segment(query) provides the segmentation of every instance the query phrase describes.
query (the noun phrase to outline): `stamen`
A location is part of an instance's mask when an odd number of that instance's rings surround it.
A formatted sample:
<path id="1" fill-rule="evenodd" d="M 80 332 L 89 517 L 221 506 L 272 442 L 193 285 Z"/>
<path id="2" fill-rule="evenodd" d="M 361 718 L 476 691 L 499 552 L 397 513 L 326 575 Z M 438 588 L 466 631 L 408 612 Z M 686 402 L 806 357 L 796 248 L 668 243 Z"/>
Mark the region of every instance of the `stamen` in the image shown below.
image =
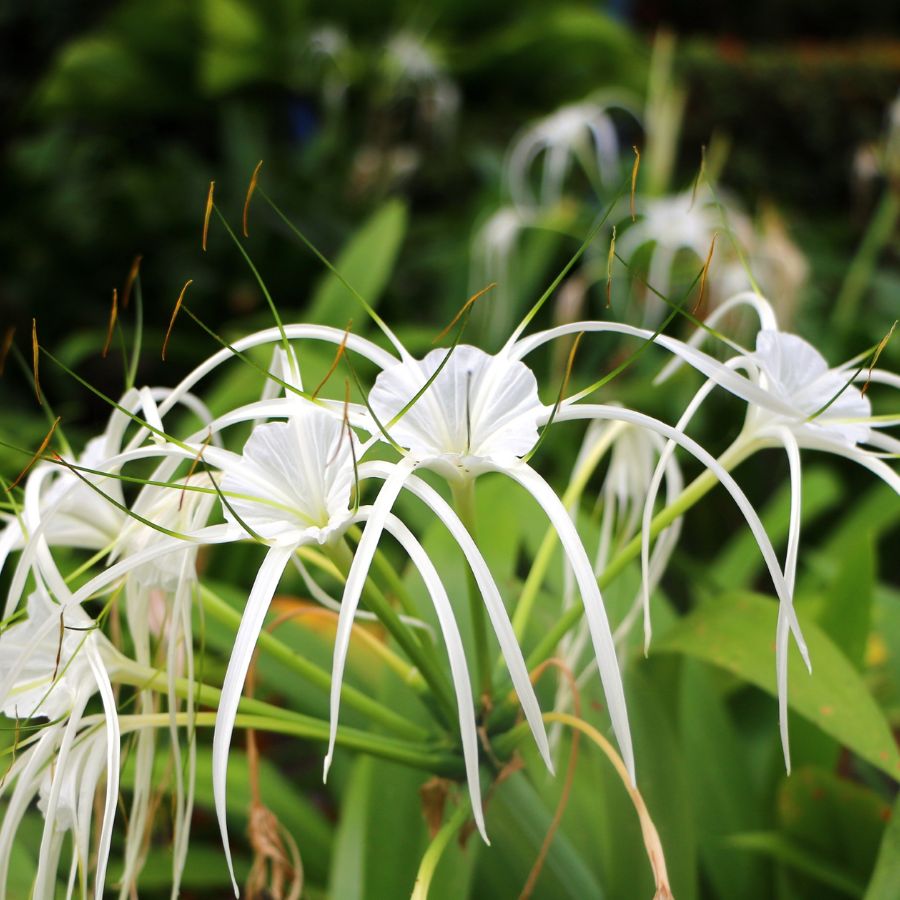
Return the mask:
<path id="1" fill-rule="evenodd" d="M 176 318 L 181 307 L 187 289 L 192 283 L 192 279 L 188 279 L 182 289 L 176 302 L 165 337 L 162 349 L 162 360 L 165 361 L 166 359 L 167 346 L 173 329 Z"/>
<path id="2" fill-rule="evenodd" d="M 632 222 L 636 222 L 636 215 L 635 196 L 637 179 L 641 155 L 636 145 L 632 145 L 635 156 L 631 176 L 630 211 Z"/>
<path id="3" fill-rule="evenodd" d="M 576 336 L 570 350 L 562 383 L 551 413 L 534 446 L 522 459 L 526 463 L 532 458 L 542 444 L 554 421 L 565 395 L 573 367 L 576 354 L 580 343 L 585 333 L 580 331 Z"/>
<path id="4" fill-rule="evenodd" d="M 346 350 L 346 346 L 352 326 L 352 320 L 350 320 L 347 326 L 343 337 L 338 347 L 334 358 L 330 366 L 325 375 L 312 393 L 311 399 L 315 400 L 336 369 L 342 357 Z"/>
<path id="5" fill-rule="evenodd" d="M 130 300 L 131 292 L 139 274 L 139 271 L 142 259 L 142 255 L 139 254 L 134 257 L 122 293 L 122 308 L 127 310 Z"/>
<path id="6" fill-rule="evenodd" d="M 39 404 L 43 406 L 43 401 L 39 379 L 39 347 L 36 329 L 36 318 L 32 319 L 32 339 L 33 371 L 35 392 Z"/>
<path id="7" fill-rule="evenodd" d="M 251 199 L 256 189 L 258 181 L 258 177 L 263 161 L 260 160 L 253 171 L 246 195 L 242 213 L 242 227 L 244 238 L 249 237 L 248 224 L 248 215 Z"/>
<path id="8" fill-rule="evenodd" d="M 882 353 L 893 335 L 898 323 L 896 319 L 888 332 L 882 339 L 877 346 L 868 370 L 867 379 L 861 390 L 861 396 L 865 396 L 871 383 L 872 374 L 877 363 Z"/>
<path id="9" fill-rule="evenodd" d="M 5 331 L 2 341 L 0 344 L 0 376 L 4 374 L 6 360 L 13 342 L 15 331 L 15 326 L 8 326 Z"/>
<path id="10" fill-rule="evenodd" d="M 59 619 L 59 631 L 58 644 L 53 672 L 51 678 L 51 684 L 56 681 L 61 660 L 63 641 L 65 633 L 64 614 L 64 610 L 61 609 Z"/>
<path id="11" fill-rule="evenodd" d="M 463 305 L 448 325 L 433 339 L 432 344 L 436 344 L 444 338 L 470 309 L 476 301 L 489 291 L 496 287 L 496 282 L 492 282 L 471 296 Z"/>
<path id="12" fill-rule="evenodd" d="M 214 203 L 214 192 L 215 180 L 210 182 L 204 215 L 202 234 L 202 241 L 201 245 L 204 252 L 207 250 L 207 239 L 210 219 Z"/>
<path id="13" fill-rule="evenodd" d="M 607 263 L 606 301 L 606 309 L 611 308 L 612 269 L 615 256 L 616 230 L 616 225 L 612 226 L 612 234 Z"/>
<path id="14" fill-rule="evenodd" d="M 101 354 L 102 358 L 106 358 L 110 347 L 118 315 L 118 293 L 115 287 L 112 290 L 112 298 L 109 321 L 105 343 Z"/>
<path id="15" fill-rule="evenodd" d="M 709 268 L 711 263 L 718 233 L 714 232 L 709 250 L 701 275 L 698 299 L 692 311 L 692 315 L 696 315 L 703 305 Z"/>
<path id="16" fill-rule="evenodd" d="M 6 493 L 10 493 L 22 480 L 31 468 L 41 457 L 51 440 L 62 417 L 57 417 L 35 453 L 24 468 L 10 485 L 6 489 Z"/>

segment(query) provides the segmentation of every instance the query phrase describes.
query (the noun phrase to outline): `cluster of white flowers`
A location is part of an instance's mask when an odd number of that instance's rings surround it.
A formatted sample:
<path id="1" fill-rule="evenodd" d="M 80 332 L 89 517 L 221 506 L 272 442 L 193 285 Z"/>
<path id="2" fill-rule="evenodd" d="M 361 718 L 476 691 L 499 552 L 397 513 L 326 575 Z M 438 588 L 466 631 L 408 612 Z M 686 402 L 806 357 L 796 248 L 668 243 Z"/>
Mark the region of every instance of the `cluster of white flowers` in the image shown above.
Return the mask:
<path id="1" fill-rule="evenodd" d="M 172 390 L 131 390 L 118 402 L 107 429 L 76 461 L 40 461 L 25 479 L 23 503 L 0 535 L 1 564 L 10 574 L 6 628 L 0 634 L 0 710 L 19 721 L 45 718 L 50 722 L 26 739 L 0 790 L 13 792 L 0 831 L 0 876 L 4 875 L 17 825 L 35 795 L 46 818 L 35 897 L 52 896 L 64 831 L 73 831 L 70 891 L 78 875 L 86 878 L 94 794 L 105 777 L 106 799 L 93 883 L 101 897 L 118 794 L 120 732 L 134 732 L 136 760 L 122 894 L 127 895 L 139 873 L 150 821 L 151 776 L 160 698 L 150 685 L 157 668 L 165 668 L 173 749 L 191 734 L 192 692 L 176 695 L 178 672 L 194 680 L 191 624 L 201 546 L 251 540 L 267 547 L 245 604 L 218 702 L 213 741 L 213 783 L 220 826 L 230 865 L 225 814 L 227 763 L 243 687 L 272 600 L 286 567 L 306 547 L 351 553 L 345 539 L 358 523 L 364 526 L 347 568 L 334 646 L 325 775 L 335 750 L 344 671 L 354 621 L 384 532 L 400 544 L 427 587 L 445 644 L 458 712 L 459 737 L 475 824 L 487 841 L 481 798 L 478 722 L 469 665 L 452 602 L 438 572 L 412 528 L 394 512 L 401 492 L 419 499 L 452 535 L 472 575 L 528 725 L 547 765 L 552 768 L 550 746 L 519 638 L 501 592 L 465 519 L 466 496 L 481 473 L 502 473 L 530 494 L 545 513 L 563 549 L 573 583 L 564 604 L 578 593 L 586 628 L 569 649 L 574 656 L 590 640 L 615 736 L 632 780 L 635 764 L 617 647 L 597 579 L 614 548 L 644 529 L 644 613 L 651 588 L 661 578 L 678 533 L 677 521 L 650 542 L 656 494 L 664 479 L 670 507 L 683 495 L 682 473 L 672 454 L 676 445 L 691 454 L 731 493 L 757 539 L 780 601 L 777 662 L 786 760 L 786 650 L 790 631 L 806 653 L 791 601 L 799 536 L 799 451 L 812 448 L 856 460 L 900 492 L 900 479 L 878 453 L 899 448 L 856 385 L 861 376 L 899 388 L 900 379 L 890 373 L 829 367 L 815 349 L 797 336 L 779 332 L 769 304 L 755 295 L 741 295 L 729 303 L 752 303 L 761 321 L 755 352 L 738 348 L 724 364 L 700 348 L 703 335 L 685 343 L 629 325 L 584 320 L 525 336 L 523 323 L 496 355 L 462 344 L 414 358 L 385 326 L 391 352 L 361 337 L 323 326 L 296 324 L 252 334 L 209 358 Z M 584 402 L 579 393 L 555 405 L 541 401 L 537 379 L 524 360 L 540 346 L 568 334 L 611 333 L 657 344 L 708 380 L 675 426 L 625 407 Z M 529 462 L 544 428 L 576 419 L 591 423 L 572 478 L 582 484 L 610 451 L 599 548 L 590 554 L 565 501 Z M 759 518 L 730 471 L 748 453 L 774 444 L 788 451 L 794 498 L 787 554 L 781 563 Z M 326 341 L 366 360 L 379 370 L 362 404 L 316 398 L 303 389 L 299 363 L 309 341 Z M 269 384 L 261 399 L 213 417 L 192 392 L 234 354 L 274 344 Z M 746 425 L 734 445 L 717 458 L 685 433 L 693 416 L 715 386 L 747 402 Z M 174 891 L 184 864 L 193 793 L 189 785 L 178 788 Z M 78 574 L 59 571 L 57 547 L 78 547 L 96 553 Z M 177 437 L 171 413 L 182 404 L 203 422 L 200 430 Z M 115 683 L 137 686 L 135 716 L 117 715 Z M 106 637 L 111 612 L 129 635 L 130 659 Z M 416 471 L 428 469 L 445 481 L 457 508 Z M 233 426 L 253 426 L 240 452 L 227 448 Z M 152 467 L 151 475 L 129 482 L 122 472 L 135 461 Z M 95 693 L 100 694 L 103 716 L 84 714 Z M 82 607 L 102 603 L 93 619 Z M 361 500 L 373 481 L 371 503 Z"/>

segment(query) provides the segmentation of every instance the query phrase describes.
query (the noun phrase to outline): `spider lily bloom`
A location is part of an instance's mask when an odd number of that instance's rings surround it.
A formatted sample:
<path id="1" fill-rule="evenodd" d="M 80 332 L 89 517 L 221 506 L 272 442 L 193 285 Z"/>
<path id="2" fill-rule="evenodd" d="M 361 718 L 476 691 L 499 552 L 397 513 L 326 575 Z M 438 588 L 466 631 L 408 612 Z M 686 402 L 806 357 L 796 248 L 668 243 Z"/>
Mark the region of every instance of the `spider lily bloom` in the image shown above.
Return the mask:
<path id="1" fill-rule="evenodd" d="M 723 383 L 712 374 L 690 403 L 677 427 L 684 430 L 710 392 L 719 384 L 748 403 L 743 430 L 724 454 L 734 465 L 754 451 L 766 447 L 783 447 L 788 457 L 791 486 L 791 507 L 784 570 L 788 588 L 792 591 L 795 578 L 800 535 L 801 475 L 800 449 L 817 450 L 848 458 L 867 468 L 900 494 L 900 477 L 880 457 L 879 450 L 896 453 L 900 443 L 888 435 L 881 434 L 877 428 L 897 422 L 879 420 L 872 416 L 870 401 L 851 382 L 869 377 L 866 371 L 853 371 L 858 359 L 832 370 L 822 355 L 802 337 L 779 331 L 771 310 L 763 298 L 752 299 L 764 327 L 757 334 L 755 353 L 744 352 L 728 360 L 728 369 L 746 371 L 746 376 Z M 788 772 L 790 763 L 787 723 L 787 672 L 788 624 L 786 608 L 780 608 L 776 640 L 776 662 L 782 743 Z M 871 373 L 872 380 L 900 388 L 900 379 L 890 373 L 876 370 Z M 645 511 L 644 527 L 647 532 L 658 472 Z M 741 294 L 730 302 L 747 302 L 747 297 Z M 662 374 L 667 377 L 672 368 Z"/>
<path id="2" fill-rule="evenodd" d="M 8 718 L 49 718 L 51 722 L 38 737 L 33 759 L 28 762 L 10 801 L 0 831 L 0 883 L 5 883 L 11 845 L 18 824 L 37 788 L 35 778 L 54 753 L 52 772 L 45 775 L 42 808 L 45 818 L 34 897 L 53 896 L 56 862 L 62 841 L 58 832 L 68 827 L 64 785 L 73 790 L 69 757 L 88 701 L 98 691 L 104 707 L 106 754 L 100 756 L 107 770 L 107 789 L 95 877 L 96 897 L 102 896 L 118 792 L 119 754 L 119 725 L 110 676 L 124 660 L 80 607 L 63 607 L 54 603 L 41 588 L 28 597 L 25 620 L 16 622 L 0 634 L 0 684 L 8 685 L 0 709 Z M 14 667 L 13 662 L 26 650 L 30 650 L 24 667 Z M 49 634 L 42 626 L 49 620 L 60 625 Z M 77 842 L 80 850 L 86 837 L 79 834 Z"/>
<path id="3" fill-rule="evenodd" d="M 642 248 L 650 246 L 651 250 L 647 280 L 661 295 L 669 297 L 676 261 L 680 253 L 689 253 L 702 263 L 707 259 L 714 238 L 717 232 L 729 226 L 735 239 L 745 248 L 751 245 L 753 238 L 752 226 L 744 214 L 735 209 L 729 209 L 727 222 L 723 221 L 723 214 L 715 197 L 705 188 L 695 192 L 689 191 L 669 196 L 637 199 L 638 221 L 622 229 L 617 239 L 616 250 L 630 264 Z M 720 296 L 723 292 L 720 278 L 724 274 L 729 285 L 737 268 L 743 274 L 740 257 L 726 239 L 717 243 L 709 280 L 712 296 Z M 657 321 L 663 308 L 647 293 L 648 310 L 645 314 L 645 321 Z"/>
<path id="4" fill-rule="evenodd" d="M 543 478 L 522 459 L 538 442 L 538 426 L 546 421 L 547 409 L 539 400 L 535 376 L 524 364 L 505 355 L 490 356 L 477 348 L 461 345 L 447 358 L 447 350 L 434 350 L 421 361 L 407 360 L 379 374 L 368 399 L 376 416 L 386 424 L 393 440 L 409 452 L 405 461 L 398 466 L 397 482 L 404 477 L 401 466 L 406 464 L 408 472 L 419 465 L 439 472 L 458 490 L 482 473 L 492 471 L 504 473 L 525 488 L 540 504 L 557 530 L 580 589 L 616 736 L 632 778 L 635 769 L 622 682 L 608 620 L 590 562 L 573 523 L 560 499 Z M 396 422 L 392 422 L 443 363 L 443 368 L 422 395 Z M 399 483 L 391 491 L 395 497 Z"/>
<path id="5" fill-rule="evenodd" d="M 611 105 L 592 100 L 585 101 L 565 106 L 526 129 L 512 145 L 506 167 L 507 182 L 514 202 L 522 208 L 555 206 L 561 199 L 565 180 L 572 167 L 573 162 L 577 162 L 592 183 L 602 186 L 615 179 L 620 167 L 619 141 L 610 113 Z M 544 157 L 540 180 L 540 190 L 537 198 L 530 185 L 533 167 L 543 153 Z"/>
<path id="6" fill-rule="evenodd" d="M 335 668 L 331 691 L 332 726 L 331 740 L 325 762 L 326 775 L 330 764 L 336 732 L 343 668 L 350 629 L 369 566 L 382 528 L 395 536 L 422 576 L 433 601 L 446 642 L 459 712 L 459 722 L 474 817 L 481 834 L 486 838 L 480 796 L 476 723 L 471 689 L 462 642 L 449 600 L 434 566 L 412 533 L 386 509 L 383 493 L 374 507 L 351 510 L 355 460 L 360 451 L 356 436 L 340 416 L 315 405 L 292 398 L 288 420 L 260 425 L 253 431 L 237 463 L 224 466 L 221 488 L 226 499 L 225 516 L 248 534 L 269 544 L 269 549 L 251 590 L 224 681 L 213 743 L 214 792 L 223 839 L 230 860 L 225 819 L 225 802 L 227 755 L 240 694 L 267 609 L 285 567 L 298 548 L 305 544 L 336 545 L 351 525 L 377 518 L 375 533 L 367 525 L 347 577 L 335 643 Z"/>

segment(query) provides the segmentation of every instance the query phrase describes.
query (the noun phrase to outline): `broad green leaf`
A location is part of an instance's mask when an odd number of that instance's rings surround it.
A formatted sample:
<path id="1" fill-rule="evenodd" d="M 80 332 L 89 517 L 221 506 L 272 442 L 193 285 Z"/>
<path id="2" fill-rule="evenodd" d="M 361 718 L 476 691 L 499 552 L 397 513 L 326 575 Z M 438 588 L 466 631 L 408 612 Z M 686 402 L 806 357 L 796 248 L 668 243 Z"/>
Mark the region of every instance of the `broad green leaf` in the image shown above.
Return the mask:
<path id="1" fill-rule="evenodd" d="M 399 201 L 391 200 L 373 215 L 350 240 L 338 257 L 334 267 L 370 305 L 375 306 L 387 284 L 406 231 L 407 219 L 406 207 Z M 310 302 L 308 320 L 343 328 L 351 318 L 356 324 L 356 331 L 365 330 L 366 314 L 358 301 L 336 275 L 329 271 L 323 277 Z"/>
<path id="2" fill-rule="evenodd" d="M 366 874 L 365 870 L 366 824 L 367 816 L 366 795 L 373 776 L 372 769 L 374 761 L 368 757 L 361 757 L 356 760 L 343 798 L 341 818 L 336 832 L 329 885 L 331 896 L 344 898 L 344 900 L 363 900 L 365 895 Z"/>
<path id="3" fill-rule="evenodd" d="M 807 674 L 798 653 L 791 651 L 789 663 L 789 702 L 792 709 L 812 721 L 825 732 L 872 764 L 896 779 L 900 773 L 900 755 L 884 715 L 871 696 L 858 673 L 823 631 L 811 621 L 800 619 L 813 665 L 813 675 Z M 655 652 L 677 652 L 704 660 L 729 671 L 773 695 L 776 691 L 774 644 L 778 606 L 766 597 L 744 593 L 725 595 L 704 603 L 667 633 L 655 647 Z"/>
<path id="4" fill-rule="evenodd" d="M 874 872 L 867 888 L 864 900 L 894 900 L 900 892 L 900 797 L 894 805 L 889 822 L 882 839 Z"/>
<path id="5" fill-rule="evenodd" d="M 680 736 L 690 790 L 690 806 L 696 826 L 699 849 L 704 871 L 719 897 L 754 900 L 771 892 L 764 866 L 743 852 L 737 852 L 725 842 L 730 835 L 762 828 L 764 823 L 759 785 L 754 783 L 748 757 L 711 671 L 708 667 L 692 659 L 685 659 L 681 668 L 679 714 Z"/>
<path id="6" fill-rule="evenodd" d="M 861 884 L 840 867 L 835 865 L 829 860 L 812 853 L 785 836 L 776 832 L 754 832 L 732 836 L 728 841 L 733 847 L 762 854 L 814 879 L 823 885 L 846 896 L 859 897 L 863 888 Z"/>
<path id="7" fill-rule="evenodd" d="M 837 576 L 824 595 L 824 604 L 818 619 L 819 624 L 858 669 L 862 668 L 864 654 L 871 623 L 871 612 L 877 572 L 876 550 L 870 533 L 866 531 L 845 543 Z"/>
<path id="8" fill-rule="evenodd" d="M 540 797 L 523 772 L 517 772 L 496 786 L 486 817 L 487 830 L 492 842 L 491 847 L 479 855 L 476 878 L 481 896 L 502 898 L 519 896 L 551 822 L 552 812 Z M 600 900 L 606 895 L 566 835 L 563 827 L 557 832 L 549 851 L 534 894 L 535 898 L 584 900 L 588 898 Z"/>
<path id="9" fill-rule="evenodd" d="M 890 807 L 872 789 L 839 777 L 831 772 L 812 767 L 798 768 L 790 777 L 783 777 L 777 793 L 777 815 L 780 833 L 793 844 L 806 851 L 809 855 L 846 874 L 848 880 L 864 885 L 872 871 Z M 794 873 L 789 876 L 799 893 L 810 879 Z M 815 885 L 810 885 L 810 893 L 814 893 Z M 815 880 L 816 874 L 812 871 L 809 876 Z"/>

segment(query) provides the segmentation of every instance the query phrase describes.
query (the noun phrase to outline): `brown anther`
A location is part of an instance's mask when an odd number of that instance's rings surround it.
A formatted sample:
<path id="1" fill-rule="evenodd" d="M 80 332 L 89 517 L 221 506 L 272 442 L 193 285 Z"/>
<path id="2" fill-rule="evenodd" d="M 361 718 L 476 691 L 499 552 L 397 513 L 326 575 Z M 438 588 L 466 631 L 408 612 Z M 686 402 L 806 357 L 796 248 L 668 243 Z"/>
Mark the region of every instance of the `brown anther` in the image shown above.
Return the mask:
<path id="1" fill-rule="evenodd" d="M 35 453 L 25 467 L 11 484 L 6 489 L 7 493 L 13 490 L 21 481 L 38 459 L 40 459 L 50 442 L 62 417 L 57 417 Z"/>
<path id="2" fill-rule="evenodd" d="M 608 310 L 611 306 L 612 272 L 613 264 L 615 257 L 616 228 L 613 224 L 611 241 L 609 249 L 607 264 L 606 299 L 606 307 Z"/>
<path id="3" fill-rule="evenodd" d="M 263 162 L 261 159 L 257 164 L 252 174 L 246 195 L 242 213 L 242 228 L 244 237 L 249 237 L 248 224 L 248 215 L 250 202 L 258 183 L 258 176 Z"/>
<path id="4" fill-rule="evenodd" d="M 871 383 L 872 374 L 880 356 L 890 340 L 899 322 L 895 320 L 888 332 L 879 343 L 876 348 L 871 362 L 868 371 L 867 379 L 861 390 L 861 395 L 865 396 Z"/>
<path id="5" fill-rule="evenodd" d="M 695 315 L 701 310 L 704 301 L 708 274 L 712 259 L 717 238 L 717 231 L 713 236 L 707 257 L 701 275 L 698 298 L 697 302 L 692 310 L 692 314 Z"/>
<path id="6" fill-rule="evenodd" d="M 492 282 L 471 296 L 463 305 L 448 325 L 433 339 L 432 344 L 435 344 L 442 340 L 468 311 L 476 301 L 489 291 L 496 287 L 496 282 Z"/>
<path id="7" fill-rule="evenodd" d="M 118 293 L 116 288 L 112 289 L 112 297 L 110 313 L 106 338 L 102 352 L 102 358 L 106 359 L 110 347 L 118 315 Z"/>
<path id="8" fill-rule="evenodd" d="M 632 222 L 636 221 L 636 213 L 635 194 L 641 155 L 636 145 L 632 145 L 635 156 L 631 176 L 630 211 Z"/>
<path id="9" fill-rule="evenodd" d="M 2 342 L 0 342 L 0 376 L 4 374 L 6 360 L 12 345 L 15 333 L 15 326 L 8 326 L 4 332 Z"/>
<path id="10" fill-rule="evenodd" d="M 127 310 L 130 300 L 131 292 L 139 274 L 140 267 L 142 259 L 142 255 L 136 255 L 133 260 L 122 291 L 122 308 Z"/>
<path id="11" fill-rule="evenodd" d="M 209 223 L 214 204 L 214 192 L 215 180 L 210 182 L 204 215 L 201 246 L 204 253 L 207 248 L 207 242 Z"/>
<path id="12" fill-rule="evenodd" d="M 181 307 L 187 289 L 192 283 L 192 279 L 188 279 L 184 285 L 180 293 L 175 305 L 165 337 L 162 349 L 162 360 L 165 361 L 166 359 L 167 346 L 175 323 L 176 318 Z"/>
<path id="13" fill-rule="evenodd" d="M 32 346 L 33 370 L 35 393 L 39 404 L 43 406 L 43 402 L 39 379 L 39 360 L 40 350 L 37 337 L 36 326 L 36 318 L 32 319 Z"/>
<path id="14" fill-rule="evenodd" d="M 312 393 L 311 398 L 315 400 L 336 369 L 346 349 L 346 346 L 352 326 L 352 319 L 346 327 L 344 335 L 338 347 L 334 358 L 330 366 L 325 375 L 316 387 Z"/>

